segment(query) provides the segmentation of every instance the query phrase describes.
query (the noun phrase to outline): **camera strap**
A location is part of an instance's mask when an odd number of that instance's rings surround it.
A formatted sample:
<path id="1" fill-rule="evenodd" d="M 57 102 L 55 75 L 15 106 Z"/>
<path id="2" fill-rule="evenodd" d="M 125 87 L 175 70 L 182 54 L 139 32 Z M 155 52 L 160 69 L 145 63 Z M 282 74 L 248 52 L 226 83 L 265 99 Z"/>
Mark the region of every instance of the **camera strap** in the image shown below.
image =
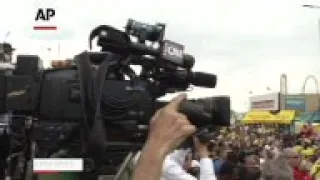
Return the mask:
<path id="1" fill-rule="evenodd" d="M 88 52 L 83 52 L 85 53 L 82 53 L 76 57 L 77 68 L 79 77 L 81 101 L 82 110 L 81 110 L 83 118 L 80 122 L 81 127 L 80 128 L 81 134 L 80 132 L 81 140 L 81 152 L 84 156 L 87 152 L 88 148 L 89 135 L 88 114 L 90 114 L 91 110 L 89 106 L 90 102 L 88 98 L 89 93 L 88 88 L 93 86 L 92 85 L 92 77 L 93 77 L 90 63 L 89 54 Z"/>
<path id="2" fill-rule="evenodd" d="M 101 159 L 101 154 L 102 156 L 104 152 L 105 154 L 107 144 L 106 133 L 105 123 L 103 122 L 103 118 L 101 115 L 101 101 L 106 78 L 107 76 L 108 71 L 110 67 L 119 63 L 120 57 L 120 56 L 115 55 L 111 54 L 106 57 L 106 58 L 100 65 L 98 69 L 94 75 L 93 81 L 94 93 L 95 109 L 95 113 L 93 121 L 92 126 L 89 133 L 90 139 L 89 137 L 90 148 L 92 153 L 91 154 L 96 156 L 96 157 Z"/>

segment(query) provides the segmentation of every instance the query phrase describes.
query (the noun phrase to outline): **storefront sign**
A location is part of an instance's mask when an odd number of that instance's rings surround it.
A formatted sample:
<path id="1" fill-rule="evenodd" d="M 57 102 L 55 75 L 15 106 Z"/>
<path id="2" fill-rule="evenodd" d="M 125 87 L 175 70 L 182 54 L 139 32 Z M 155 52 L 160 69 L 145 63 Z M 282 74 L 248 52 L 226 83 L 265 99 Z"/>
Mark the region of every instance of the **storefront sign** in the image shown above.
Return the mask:
<path id="1" fill-rule="evenodd" d="M 304 96 L 287 96 L 285 99 L 285 109 L 290 110 L 294 110 L 305 111 L 306 107 L 306 103 L 305 98 Z"/>
<path id="2" fill-rule="evenodd" d="M 295 111 L 293 110 L 282 110 L 277 114 L 273 114 L 267 111 L 252 111 L 248 113 L 247 114 L 244 119 L 243 118 L 244 123 L 249 124 L 269 123 L 284 124 L 289 124 L 294 120 L 295 116 Z"/>
<path id="3" fill-rule="evenodd" d="M 251 110 L 256 110 L 271 111 L 275 111 L 279 110 L 279 102 L 280 94 L 278 93 L 274 93 L 272 94 L 263 95 L 259 96 L 255 96 L 250 98 Z"/>

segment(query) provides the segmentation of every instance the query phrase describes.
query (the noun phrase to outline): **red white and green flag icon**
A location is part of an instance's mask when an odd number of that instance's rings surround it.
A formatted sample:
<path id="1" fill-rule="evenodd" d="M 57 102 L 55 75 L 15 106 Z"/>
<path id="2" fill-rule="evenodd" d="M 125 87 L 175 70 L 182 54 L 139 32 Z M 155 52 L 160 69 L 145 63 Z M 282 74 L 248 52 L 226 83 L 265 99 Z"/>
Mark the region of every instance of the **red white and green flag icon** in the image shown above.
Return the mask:
<path id="1" fill-rule="evenodd" d="M 37 158 L 33 159 L 33 172 L 37 174 L 53 174 L 63 172 L 82 172 L 83 170 L 83 159 L 79 158 Z"/>

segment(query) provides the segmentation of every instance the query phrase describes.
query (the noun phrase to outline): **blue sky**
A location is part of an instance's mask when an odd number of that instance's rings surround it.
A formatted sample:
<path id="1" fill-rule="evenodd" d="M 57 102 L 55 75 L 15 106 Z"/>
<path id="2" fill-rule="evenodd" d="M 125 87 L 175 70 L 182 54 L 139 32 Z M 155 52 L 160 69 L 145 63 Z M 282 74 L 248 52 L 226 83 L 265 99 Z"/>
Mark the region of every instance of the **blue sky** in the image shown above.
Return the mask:
<path id="1" fill-rule="evenodd" d="M 287 73 L 289 92 L 294 93 L 300 93 L 304 79 L 307 75 L 312 74 L 320 78 L 320 54 L 318 20 L 320 16 L 320 9 L 309 9 L 301 7 L 302 4 L 320 4 L 314 0 L 182 0 L 171 1 L 167 0 L 116 0 L 44 0 L 12 0 L 8 1 L 0 0 L 0 18 L 1 22 L 0 39 L 4 37 L 7 31 L 12 32 L 7 40 L 17 48 L 17 53 L 39 54 L 49 64 L 50 59 L 71 57 L 87 48 L 88 34 L 96 25 L 107 24 L 120 28 L 125 25 L 128 18 L 132 18 L 146 22 L 162 22 L 167 23 L 166 38 L 184 44 L 188 53 L 193 54 L 196 58 L 195 70 L 218 74 L 218 83 L 216 89 L 202 89 L 198 88 L 188 93 L 190 97 L 197 97 L 217 95 L 232 95 L 232 106 L 235 110 L 244 111 L 248 106 L 249 90 L 256 94 L 262 94 L 267 93 L 266 87 L 270 87 L 274 91 L 279 91 L 280 74 Z M 54 7 L 56 11 L 56 17 L 53 21 L 60 29 L 54 34 L 42 34 L 32 31 L 36 9 L 41 6 L 46 7 Z M 307 86 L 307 92 L 315 92 L 315 85 L 310 81 Z M 60 44 L 60 54 L 58 54 L 58 44 Z M 52 49 L 50 53 L 46 50 L 50 47 Z"/>

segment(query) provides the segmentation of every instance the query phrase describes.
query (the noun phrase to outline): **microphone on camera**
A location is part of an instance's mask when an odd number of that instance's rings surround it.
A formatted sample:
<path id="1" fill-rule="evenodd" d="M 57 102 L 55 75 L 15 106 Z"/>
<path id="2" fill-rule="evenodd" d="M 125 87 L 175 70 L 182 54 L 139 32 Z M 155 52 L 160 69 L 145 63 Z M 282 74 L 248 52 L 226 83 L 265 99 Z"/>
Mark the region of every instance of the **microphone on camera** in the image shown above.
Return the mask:
<path id="1" fill-rule="evenodd" d="M 191 75 L 191 84 L 202 87 L 213 88 L 216 86 L 217 80 L 217 76 L 213 74 L 206 73 L 200 72 L 193 72 Z"/>

